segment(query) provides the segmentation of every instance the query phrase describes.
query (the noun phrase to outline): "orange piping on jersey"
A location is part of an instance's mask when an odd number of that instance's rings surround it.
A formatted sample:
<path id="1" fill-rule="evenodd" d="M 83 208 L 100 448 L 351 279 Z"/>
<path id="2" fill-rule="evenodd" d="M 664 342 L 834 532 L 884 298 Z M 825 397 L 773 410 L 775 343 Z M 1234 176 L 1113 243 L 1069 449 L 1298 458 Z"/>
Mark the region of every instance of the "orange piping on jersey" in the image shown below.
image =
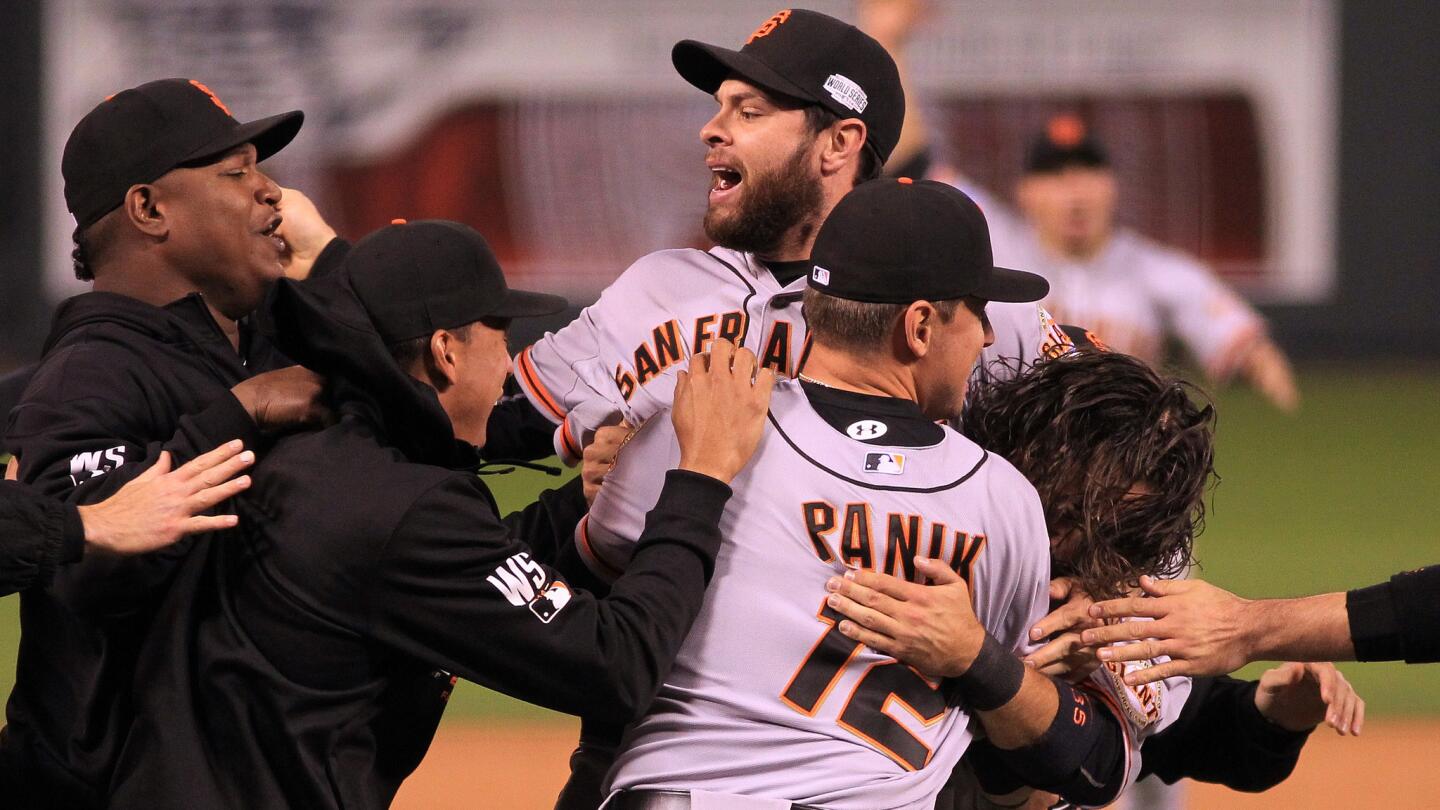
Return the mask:
<path id="1" fill-rule="evenodd" d="M 526 347 L 516 358 L 516 367 L 521 371 L 521 379 L 534 396 L 556 421 L 564 421 L 566 413 L 557 403 L 555 399 L 540 381 L 533 367 L 533 363 L 530 358 L 530 348 Z"/>
<path id="2" fill-rule="evenodd" d="M 605 570 L 612 579 L 617 578 L 623 574 L 623 570 L 615 566 L 601 556 L 590 540 L 588 530 L 588 514 L 579 521 L 578 533 L 584 552 Z"/>
<path id="3" fill-rule="evenodd" d="M 568 420 L 562 422 L 558 430 L 563 448 L 570 457 L 578 461 L 583 459 L 583 452 L 573 437 L 569 428 Z"/>

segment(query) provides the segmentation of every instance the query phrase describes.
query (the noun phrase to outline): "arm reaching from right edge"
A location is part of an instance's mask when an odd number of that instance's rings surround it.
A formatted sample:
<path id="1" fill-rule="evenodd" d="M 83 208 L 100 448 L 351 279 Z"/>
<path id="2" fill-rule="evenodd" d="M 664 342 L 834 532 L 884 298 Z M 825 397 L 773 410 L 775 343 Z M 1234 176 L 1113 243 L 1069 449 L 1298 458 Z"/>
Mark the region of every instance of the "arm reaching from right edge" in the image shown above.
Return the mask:
<path id="1" fill-rule="evenodd" d="M 1101 659 L 1121 661 L 1166 654 L 1172 661 L 1126 675 L 1127 683 L 1140 684 L 1176 674 L 1204 675 L 1224 674 L 1255 660 L 1356 660 L 1365 661 L 1404 660 L 1411 663 L 1440 662 L 1440 566 L 1394 575 L 1390 581 L 1361 589 L 1293 599 L 1248 600 L 1200 580 L 1159 581 L 1146 577 L 1140 581 L 1147 597 L 1132 597 L 1099 603 L 1091 608 L 1095 618 L 1147 617 L 1156 621 L 1119 623 L 1083 631 L 1085 644 L 1105 644 L 1136 639 L 1139 643 L 1101 649 Z"/>

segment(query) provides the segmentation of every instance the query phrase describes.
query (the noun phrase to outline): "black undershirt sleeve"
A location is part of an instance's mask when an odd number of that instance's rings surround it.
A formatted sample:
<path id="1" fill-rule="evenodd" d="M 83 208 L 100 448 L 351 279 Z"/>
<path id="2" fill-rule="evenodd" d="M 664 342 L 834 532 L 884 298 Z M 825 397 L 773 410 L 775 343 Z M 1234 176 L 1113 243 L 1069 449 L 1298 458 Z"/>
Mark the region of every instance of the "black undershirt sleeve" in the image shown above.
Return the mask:
<path id="1" fill-rule="evenodd" d="M 1176 723 L 1142 743 L 1142 777 L 1153 774 L 1170 784 L 1184 777 L 1224 785 L 1238 791 L 1259 792 L 1275 786 L 1291 774 L 1310 732 L 1292 732 L 1268 722 L 1255 706 L 1256 682 L 1224 677 L 1194 678 L 1190 695 Z"/>
<path id="2" fill-rule="evenodd" d="M 1394 575 L 1388 582 L 1347 592 L 1346 604 L 1351 636 L 1358 661 L 1404 660 L 1409 663 L 1432 663 L 1440 661 L 1440 565 Z"/>

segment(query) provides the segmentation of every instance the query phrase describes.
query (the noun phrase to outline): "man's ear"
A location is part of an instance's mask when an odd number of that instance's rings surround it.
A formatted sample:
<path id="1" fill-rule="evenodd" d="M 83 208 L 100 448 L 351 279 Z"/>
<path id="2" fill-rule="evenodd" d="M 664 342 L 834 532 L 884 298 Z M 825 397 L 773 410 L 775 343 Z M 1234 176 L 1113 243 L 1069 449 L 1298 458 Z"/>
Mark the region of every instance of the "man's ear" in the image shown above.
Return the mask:
<path id="1" fill-rule="evenodd" d="M 861 152 L 866 141 L 868 131 L 864 122 L 857 118 L 842 119 L 831 126 L 826 144 L 821 156 L 821 173 L 829 176 L 837 173 L 848 166 L 853 166 L 858 173 L 861 160 Z"/>
<path id="2" fill-rule="evenodd" d="M 901 321 L 904 344 L 909 354 L 916 359 L 922 358 L 928 353 L 934 338 L 934 328 L 939 316 L 938 309 L 930 302 L 921 300 L 911 303 L 904 312 Z"/>
<path id="3" fill-rule="evenodd" d="M 151 184 L 138 184 L 132 186 L 127 190 L 122 206 L 126 219 L 143 234 L 157 238 L 163 238 L 168 235 L 169 222 L 158 202 L 159 192 L 156 186 Z"/>
<path id="4" fill-rule="evenodd" d="M 447 389 L 458 381 L 458 369 L 459 361 L 455 351 L 458 340 L 451 332 L 441 329 L 432 333 L 429 342 L 429 350 L 426 355 L 426 367 L 427 373 L 436 389 L 442 391 Z"/>

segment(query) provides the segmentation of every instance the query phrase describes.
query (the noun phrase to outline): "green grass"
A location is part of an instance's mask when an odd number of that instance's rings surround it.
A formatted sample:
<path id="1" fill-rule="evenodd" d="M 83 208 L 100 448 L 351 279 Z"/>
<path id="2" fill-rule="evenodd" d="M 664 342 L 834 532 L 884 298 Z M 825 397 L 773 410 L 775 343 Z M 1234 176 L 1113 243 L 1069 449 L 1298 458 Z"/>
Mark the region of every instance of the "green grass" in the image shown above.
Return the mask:
<path id="1" fill-rule="evenodd" d="M 1381 581 L 1399 570 L 1440 562 L 1440 392 L 1440 369 L 1407 371 L 1315 370 L 1302 375 L 1305 402 L 1298 416 L 1279 415 L 1245 390 L 1223 392 L 1216 401 L 1219 414 L 1217 466 L 1223 479 L 1213 494 L 1207 530 L 1196 544 L 1204 578 L 1248 596 L 1283 596 L 1344 589 Z M 1342 668 L 1376 714 L 1440 714 L 1440 666 L 1412 667 L 1396 664 L 1344 664 Z M 479 718 L 561 718 L 467 683 L 458 687 L 447 715 L 450 721 Z M 518 507 L 542 488 L 556 485 L 556 479 L 521 469 L 513 474 L 486 478 L 505 509 Z M 0 693 L 8 693 L 17 636 L 18 599 L 0 599 Z M 1245 671 L 1253 678 L 1264 668 L 1258 664 Z"/>

